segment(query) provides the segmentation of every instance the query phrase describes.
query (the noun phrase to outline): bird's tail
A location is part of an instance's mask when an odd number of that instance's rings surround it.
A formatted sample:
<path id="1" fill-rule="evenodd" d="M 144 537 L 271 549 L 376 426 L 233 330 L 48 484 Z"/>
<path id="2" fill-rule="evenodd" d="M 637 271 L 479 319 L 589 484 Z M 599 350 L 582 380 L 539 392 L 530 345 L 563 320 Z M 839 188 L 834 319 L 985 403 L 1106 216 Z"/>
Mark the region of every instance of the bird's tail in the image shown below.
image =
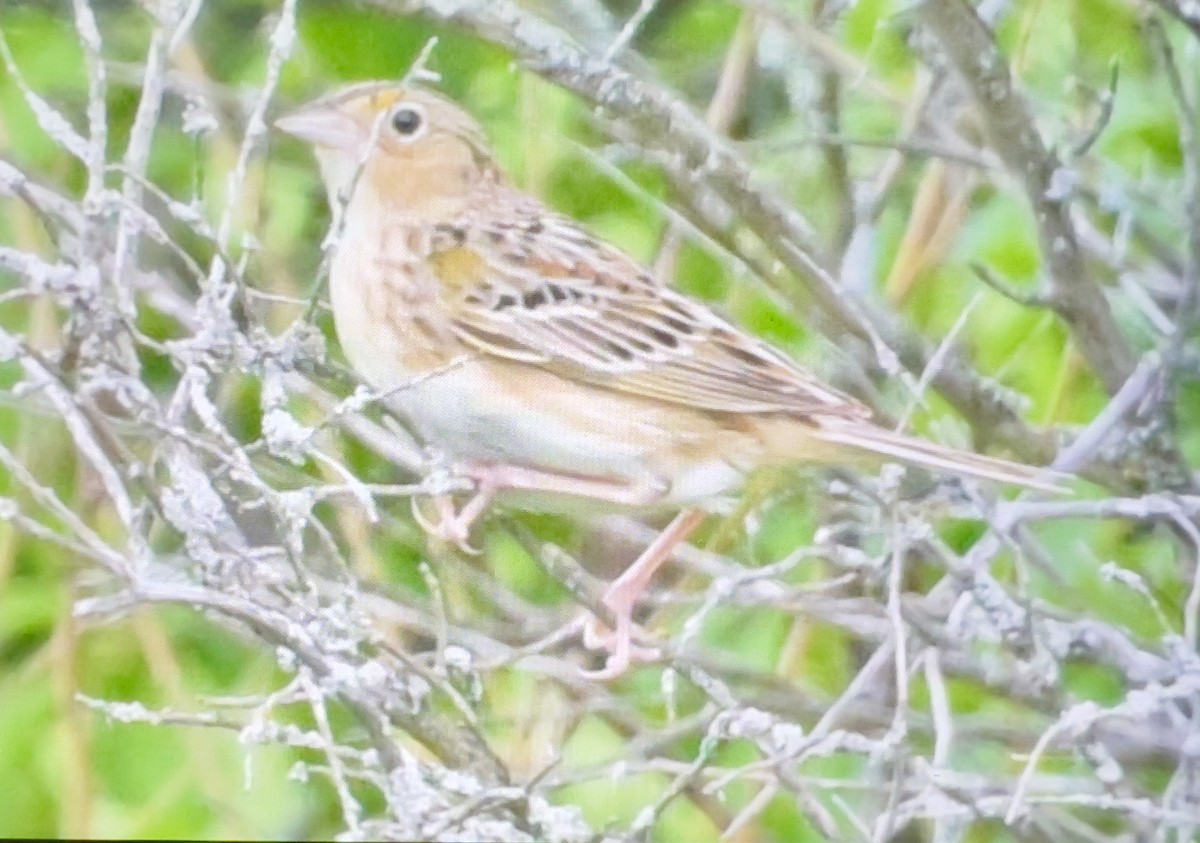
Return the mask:
<path id="1" fill-rule="evenodd" d="M 1016 485 L 1058 493 L 1068 491 L 1063 484 L 1069 477 L 1052 469 L 1035 467 L 955 449 L 858 421 L 850 422 L 840 419 L 828 419 L 818 424 L 812 432 L 813 437 L 836 447 L 843 447 L 880 456 L 934 471 Z"/>

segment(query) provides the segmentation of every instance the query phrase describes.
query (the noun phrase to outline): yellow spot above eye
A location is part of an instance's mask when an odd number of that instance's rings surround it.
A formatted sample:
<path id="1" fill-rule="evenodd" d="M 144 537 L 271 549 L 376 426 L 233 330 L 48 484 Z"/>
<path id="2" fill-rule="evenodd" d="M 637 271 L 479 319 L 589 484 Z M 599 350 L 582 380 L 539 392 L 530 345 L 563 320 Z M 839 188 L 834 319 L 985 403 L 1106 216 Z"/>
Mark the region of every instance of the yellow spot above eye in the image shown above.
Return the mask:
<path id="1" fill-rule="evenodd" d="M 391 108 L 400 98 L 400 91 L 394 90 L 382 90 L 372 95 L 372 107 L 378 110 L 385 110 Z"/>

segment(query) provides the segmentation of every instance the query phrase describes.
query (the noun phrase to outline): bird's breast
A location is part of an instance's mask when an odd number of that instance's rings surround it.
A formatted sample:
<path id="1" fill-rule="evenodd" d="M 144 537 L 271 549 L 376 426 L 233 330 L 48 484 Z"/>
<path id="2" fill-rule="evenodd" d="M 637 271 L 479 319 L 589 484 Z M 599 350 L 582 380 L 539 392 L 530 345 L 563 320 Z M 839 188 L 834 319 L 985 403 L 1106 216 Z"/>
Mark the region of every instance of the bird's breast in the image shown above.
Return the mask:
<path id="1" fill-rule="evenodd" d="M 330 296 L 338 338 L 349 363 L 363 379 L 377 388 L 390 389 L 445 364 L 463 351 L 451 331 L 426 259 L 427 237 L 421 229 L 349 212 L 336 248 L 330 274 Z"/>

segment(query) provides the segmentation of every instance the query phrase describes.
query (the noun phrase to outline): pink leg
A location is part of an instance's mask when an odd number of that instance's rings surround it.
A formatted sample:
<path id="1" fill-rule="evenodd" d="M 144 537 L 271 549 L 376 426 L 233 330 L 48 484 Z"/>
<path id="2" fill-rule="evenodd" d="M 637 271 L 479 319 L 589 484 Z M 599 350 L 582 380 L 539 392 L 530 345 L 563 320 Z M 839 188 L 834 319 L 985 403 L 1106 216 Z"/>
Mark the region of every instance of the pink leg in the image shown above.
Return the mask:
<path id="1" fill-rule="evenodd" d="M 468 543 L 470 528 L 501 490 L 514 490 L 544 492 L 576 496 L 631 506 L 647 505 L 661 497 L 665 490 L 662 484 L 649 480 L 629 484 L 597 478 L 557 474 L 520 466 L 467 463 L 455 467 L 458 473 L 475 481 L 477 485 L 475 495 L 456 513 L 449 495 L 438 495 L 435 500 L 439 519 L 435 524 L 421 515 L 413 498 L 412 509 L 415 520 L 431 535 L 454 544 L 466 553 L 476 555 L 480 552 Z"/>
<path id="2" fill-rule="evenodd" d="M 629 483 L 601 478 L 554 473 L 516 465 L 467 464 L 461 467 L 462 473 L 483 485 L 490 484 L 495 491 L 500 489 L 554 493 L 605 501 L 630 506 L 648 505 L 662 497 L 666 490 L 665 484 L 649 479 Z"/>
<path id="3" fill-rule="evenodd" d="M 585 671 L 585 675 L 599 679 L 610 679 L 620 675 L 628 668 L 634 658 L 645 658 L 654 652 L 632 643 L 633 622 L 632 614 L 637 601 L 658 569 L 671 558 L 676 548 L 685 541 L 703 521 L 705 512 L 689 508 L 678 514 L 637 559 L 607 590 L 601 601 L 614 613 L 616 624 L 611 633 L 601 627 L 593 617 L 584 628 L 584 644 L 593 648 L 598 646 L 609 650 L 609 656 L 604 667 L 597 671 Z"/>

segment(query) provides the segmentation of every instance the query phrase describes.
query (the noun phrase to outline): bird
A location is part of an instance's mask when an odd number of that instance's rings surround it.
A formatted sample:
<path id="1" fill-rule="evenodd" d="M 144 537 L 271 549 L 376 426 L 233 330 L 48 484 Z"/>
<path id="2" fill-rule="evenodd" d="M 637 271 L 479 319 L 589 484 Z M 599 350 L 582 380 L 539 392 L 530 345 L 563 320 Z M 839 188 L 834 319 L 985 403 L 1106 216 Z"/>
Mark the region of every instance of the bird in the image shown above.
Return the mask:
<path id="1" fill-rule="evenodd" d="M 424 84 L 372 80 L 344 86 L 276 120 L 275 127 L 312 145 L 334 220 L 329 292 L 337 337 L 349 364 L 368 385 L 381 393 L 473 489 L 460 508 L 449 494 L 436 497 L 436 520 L 413 511 L 428 532 L 468 550 L 471 525 L 496 501 L 526 509 L 673 512 L 675 517 L 604 593 L 602 601 L 611 617 L 605 623 L 590 615 L 583 636 L 586 646 L 607 651 L 604 667 L 589 674 L 609 680 L 656 651 L 634 641 L 633 611 L 652 577 L 722 499 L 736 493 L 750 473 L 762 467 L 895 461 L 936 472 L 1057 491 L 1060 483 L 1046 470 L 951 448 L 882 427 L 865 404 L 824 382 L 782 351 L 730 322 L 711 306 L 664 283 L 631 256 L 517 187 L 497 162 L 481 125 L 454 101 Z"/>

